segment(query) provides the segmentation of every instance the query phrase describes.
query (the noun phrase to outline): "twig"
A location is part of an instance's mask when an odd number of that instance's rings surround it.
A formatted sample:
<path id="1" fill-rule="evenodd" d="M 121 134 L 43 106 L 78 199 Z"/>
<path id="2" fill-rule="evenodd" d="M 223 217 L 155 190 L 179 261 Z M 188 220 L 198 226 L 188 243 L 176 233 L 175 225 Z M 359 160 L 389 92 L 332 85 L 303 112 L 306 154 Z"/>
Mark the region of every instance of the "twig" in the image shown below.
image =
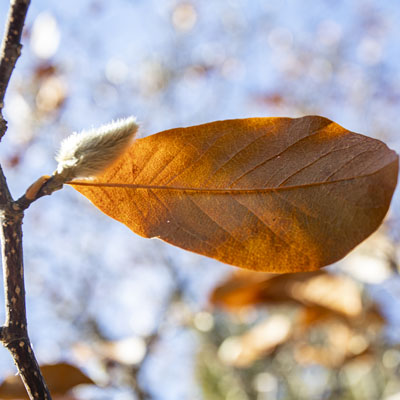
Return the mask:
<path id="1" fill-rule="evenodd" d="M 25 298 L 22 238 L 22 226 L 23 212 L 12 199 L 4 174 L 0 165 L 0 223 L 4 288 L 5 296 L 6 318 L 4 326 L 0 328 L 0 340 L 10 351 L 31 400 L 38 400 L 51 399 L 47 386 L 42 376 L 28 337 Z M 2 115 L 2 109 L 4 105 L 4 98 L 9 81 L 22 47 L 20 42 L 25 19 L 30 0 L 12 0 L 4 37 L 1 49 L 0 66 L 0 138 L 4 135 L 7 125 Z"/>
<path id="2" fill-rule="evenodd" d="M 14 210 L 25 211 L 33 202 L 42 197 L 50 195 L 54 192 L 61 189 L 63 186 L 63 182 L 58 180 L 56 176 L 43 176 L 39 178 L 27 189 L 26 193 L 17 200 L 14 204 Z"/>
<path id="3" fill-rule="evenodd" d="M 4 105 L 4 98 L 11 75 L 21 51 L 22 46 L 20 42 L 25 19 L 30 2 L 30 0 L 12 0 L 11 2 L 3 40 L 1 48 L 0 69 L 0 116 Z M 0 138 L 5 134 L 6 125 L 2 117 L 1 118 L 3 123 L 0 132 Z"/>

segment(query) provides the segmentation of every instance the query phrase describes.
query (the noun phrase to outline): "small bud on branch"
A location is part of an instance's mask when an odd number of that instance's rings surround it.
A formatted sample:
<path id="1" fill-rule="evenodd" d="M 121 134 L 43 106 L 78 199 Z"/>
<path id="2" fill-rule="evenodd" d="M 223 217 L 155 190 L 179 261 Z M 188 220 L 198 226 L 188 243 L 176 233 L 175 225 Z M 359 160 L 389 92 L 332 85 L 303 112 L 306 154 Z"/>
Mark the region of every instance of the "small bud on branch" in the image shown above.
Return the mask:
<path id="1" fill-rule="evenodd" d="M 50 195 L 55 191 L 60 190 L 64 184 L 78 178 L 91 178 L 102 172 L 116 161 L 125 151 L 133 140 L 138 129 L 135 117 L 129 117 L 125 119 L 121 119 L 102 126 L 78 133 L 74 133 L 65 139 L 62 143 L 56 158 L 58 165 L 56 170 L 52 176 L 42 176 L 29 187 L 24 195 L 13 204 L 14 210 L 25 210 L 33 202 L 39 198 L 46 195 Z"/>
<path id="2" fill-rule="evenodd" d="M 78 133 L 75 132 L 64 140 L 56 157 L 58 164 L 57 169 L 54 175 L 65 183 L 76 178 L 90 178 L 100 173 L 117 160 L 132 141 L 138 129 L 134 116 L 128 118 L 119 120 L 100 127 Z"/>

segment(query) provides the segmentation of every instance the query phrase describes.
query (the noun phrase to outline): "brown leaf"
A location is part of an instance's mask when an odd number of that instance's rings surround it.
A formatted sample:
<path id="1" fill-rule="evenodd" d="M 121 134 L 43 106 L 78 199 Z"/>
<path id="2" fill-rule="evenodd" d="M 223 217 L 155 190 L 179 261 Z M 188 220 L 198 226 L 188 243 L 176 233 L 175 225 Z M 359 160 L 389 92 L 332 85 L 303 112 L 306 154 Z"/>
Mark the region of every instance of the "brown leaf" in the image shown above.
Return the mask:
<path id="1" fill-rule="evenodd" d="M 264 273 L 245 270 L 234 270 L 234 272 L 224 281 L 213 290 L 210 296 L 210 303 L 218 307 L 222 307 L 231 311 L 239 310 L 245 307 L 262 304 L 266 302 L 263 294 L 265 283 L 277 275 L 274 274 Z M 278 292 L 280 296 L 283 292 L 279 290 Z M 285 274 L 284 276 L 291 276 L 291 274 Z"/>
<path id="2" fill-rule="evenodd" d="M 326 308 L 314 305 L 304 306 L 298 311 L 296 325 L 299 331 L 307 331 L 314 328 L 315 326 L 335 322 L 347 325 L 349 328 L 363 332 L 368 331 L 371 335 L 380 331 L 387 321 L 379 309 L 375 304 L 370 305 L 366 305 L 359 315 L 353 316 L 350 314 L 341 313 L 333 308 Z"/>
<path id="3" fill-rule="evenodd" d="M 352 280 L 345 276 L 329 274 L 323 271 L 316 271 L 312 273 L 296 273 L 268 277 L 257 281 L 253 279 L 249 280 L 247 276 L 241 277 L 240 275 L 231 277 L 224 283 L 215 289 L 211 296 L 211 303 L 231 309 L 239 308 L 247 305 L 294 303 L 329 311 L 336 313 L 348 318 L 358 317 L 362 311 L 362 295 L 360 287 Z"/>
<path id="4" fill-rule="evenodd" d="M 208 256 L 229 264 L 260 271 L 285 272 L 314 270 L 339 260 L 377 228 L 387 212 L 397 180 L 399 157 L 382 142 L 346 130 L 330 120 L 315 115 L 296 119 L 282 118 L 257 118 L 222 121 L 186 128 L 173 129 L 140 139 L 108 170 L 93 181 L 74 182 L 73 186 L 107 214 L 125 224 L 139 235 L 150 238 L 156 237 L 188 250 Z"/>
<path id="5" fill-rule="evenodd" d="M 70 390 L 76 386 L 83 384 L 94 384 L 94 382 L 77 368 L 67 363 L 56 363 L 58 364 L 45 365 L 41 366 L 41 370 L 51 393 L 55 398 L 63 396 Z M 0 399 L 28 399 L 26 392 L 21 379 L 18 375 L 8 376 L 0 385 Z"/>

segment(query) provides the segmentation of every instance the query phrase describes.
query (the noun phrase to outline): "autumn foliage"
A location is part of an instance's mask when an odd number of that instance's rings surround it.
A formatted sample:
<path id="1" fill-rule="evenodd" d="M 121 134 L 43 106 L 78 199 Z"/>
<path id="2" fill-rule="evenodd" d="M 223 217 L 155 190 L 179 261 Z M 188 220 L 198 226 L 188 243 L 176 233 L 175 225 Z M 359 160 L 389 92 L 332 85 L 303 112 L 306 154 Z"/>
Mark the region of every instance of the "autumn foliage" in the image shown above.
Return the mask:
<path id="1" fill-rule="evenodd" d="M 265 275 L 239 271 L 215 288 L 210 301 L 214 306 L 240 315 L 241 311 L 254 307 L 268 307 L 268 314 L 242 334 L 226 338 L 220 346 L 219 355 L 224 363 L 238 368 L 249 368 L 258 360 L 263 359 L 284 345 L 292 346 L 293 357 L 298 364 L 307 365 L 318 364 L 334 369 L 339 369 L 352 360 L 366 355 L 377 350 L 376 336 L 386 321 L 378 306 L 371 302 L 367 303 L 363 297 L 362 288 L 348 277 L 329 273 L 325 271 L 278 275 Z M 315 342 L 309 337 L 319 332 L 319 341 Z M 287 312 L 289 306 L 291 313 Z"/>

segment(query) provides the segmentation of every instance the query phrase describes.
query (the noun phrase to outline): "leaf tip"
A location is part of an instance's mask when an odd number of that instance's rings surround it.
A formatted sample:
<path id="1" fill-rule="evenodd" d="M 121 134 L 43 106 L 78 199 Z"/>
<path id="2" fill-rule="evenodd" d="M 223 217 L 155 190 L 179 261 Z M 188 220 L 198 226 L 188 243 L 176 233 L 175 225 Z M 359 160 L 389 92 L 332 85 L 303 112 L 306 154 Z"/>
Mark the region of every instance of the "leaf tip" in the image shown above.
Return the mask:
<path id="1" fill-rule="evenodd" d="M 89 178 L 98 174 L 104 170 L 116 160 L 127 148 L 134 138 L 138 129 L 136 118 L 131 116 L 127 118 L 118 120 L 102 126 L 88 130 L 84 130 L 79 133 L 75 132 L 64 140 L 61 145 L 56 157 L 58 164 L 55 174 L 61 176 L 65 182 L 78 178 Z"/>

